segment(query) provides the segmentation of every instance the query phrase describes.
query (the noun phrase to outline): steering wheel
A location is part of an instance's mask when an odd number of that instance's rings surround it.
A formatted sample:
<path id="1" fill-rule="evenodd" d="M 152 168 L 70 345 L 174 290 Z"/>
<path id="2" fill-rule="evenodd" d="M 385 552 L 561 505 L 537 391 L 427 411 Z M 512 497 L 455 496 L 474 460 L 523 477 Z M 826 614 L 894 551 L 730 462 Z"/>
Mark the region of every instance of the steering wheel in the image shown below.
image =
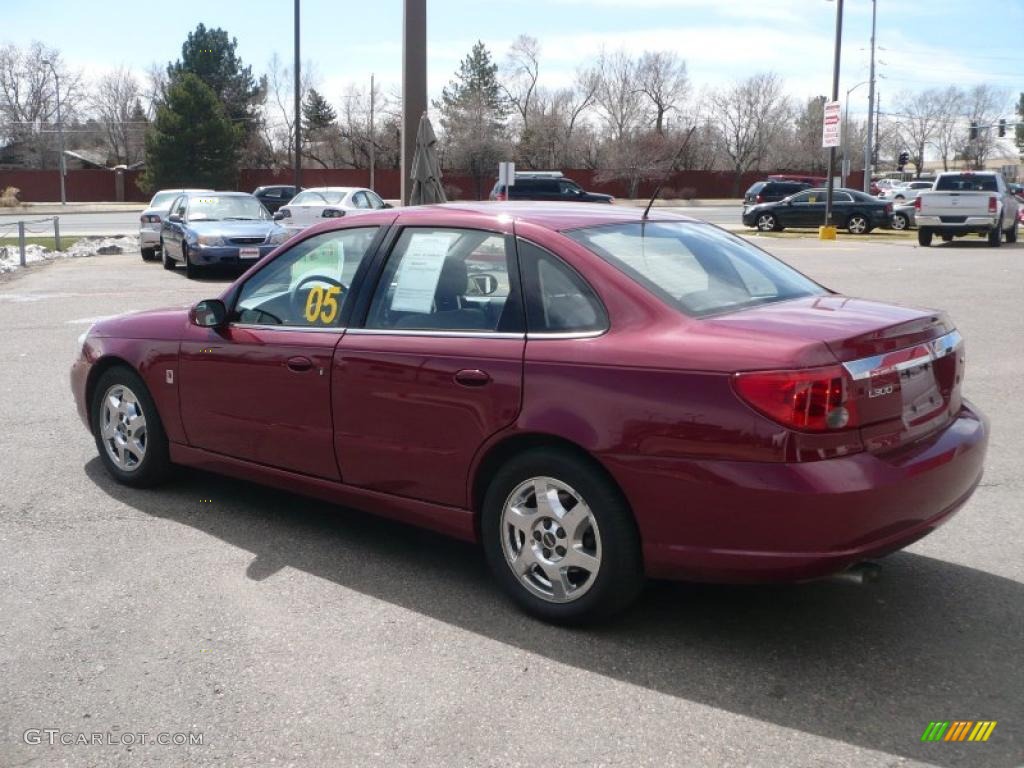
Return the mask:
<path id="1" fill-rule="evenodd" d="M 316 274 L 311 274 L 304 277 L 291 289 L 290 298 L 291 316 L 297 318 L 302 318 L 308 322 L 306 313 L 310 300 L 308 294 L 304 293 L 304 288 L 311 283 L 323 283 L 333 288 L 340 289 L 333 294 L 339 297 L 347 291 L 348 287 L 338 280 L 328 276 Z M 332 324 L 337 318 L 337 311 L 334 316 L 327 325 Z M 325 296 L 330 289 L 324 291 Z M 322 313 L 318 310 L 318 316 Z M 320 305 L 323 306 L 323 300 Z"/>

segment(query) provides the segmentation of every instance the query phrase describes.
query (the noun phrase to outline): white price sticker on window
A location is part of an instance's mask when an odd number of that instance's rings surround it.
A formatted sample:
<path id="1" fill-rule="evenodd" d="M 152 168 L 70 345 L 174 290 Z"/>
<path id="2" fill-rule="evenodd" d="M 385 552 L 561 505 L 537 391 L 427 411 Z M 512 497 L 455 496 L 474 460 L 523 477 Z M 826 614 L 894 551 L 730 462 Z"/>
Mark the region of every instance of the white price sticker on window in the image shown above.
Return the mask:
<path id="1" fill-rule="evenodd" d="M 396 286 L 390 307 L 392 311 L 409 312 L 428 314 L 432 311 L 434 298 L 446 257 L 455 234 L 433 234 L 417 233 L 412 235 L 396 276 Z"/>

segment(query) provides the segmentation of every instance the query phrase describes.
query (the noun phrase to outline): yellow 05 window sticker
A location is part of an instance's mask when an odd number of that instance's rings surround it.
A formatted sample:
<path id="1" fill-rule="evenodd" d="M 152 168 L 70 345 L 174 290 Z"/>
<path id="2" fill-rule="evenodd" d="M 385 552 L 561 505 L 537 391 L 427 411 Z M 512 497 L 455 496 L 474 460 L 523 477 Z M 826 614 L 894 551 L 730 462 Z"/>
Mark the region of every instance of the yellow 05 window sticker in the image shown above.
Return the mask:
<path id="1" fill-rule="evenodd" d="M 308 291 L 305 309 L 305 319 L 312 324 L 320 323 L 326 325 L 332 323 L 338 315 L 339 307 L 337 297 L 341 291 L 341 287 L 333 286 L 325 288 L 318 286 L 314 286 Z"/>

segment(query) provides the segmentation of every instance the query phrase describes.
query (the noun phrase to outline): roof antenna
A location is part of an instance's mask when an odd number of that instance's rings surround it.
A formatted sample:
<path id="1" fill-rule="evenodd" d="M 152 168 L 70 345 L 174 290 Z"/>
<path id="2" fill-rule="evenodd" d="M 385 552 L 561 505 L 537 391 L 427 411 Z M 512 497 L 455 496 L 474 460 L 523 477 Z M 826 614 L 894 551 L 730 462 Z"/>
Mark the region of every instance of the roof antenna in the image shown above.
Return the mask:
<path id="1" fill-rule="evenodd" d="M 685 139 L 673 159 L 668 171 L 659 183 L 655 191 L 645 209 L 642 217 L 642 221 L 646 221 L 653 203 L 660 193 L 669 175 L 676 170 L 676 165 L 680 157 L 686 148 L 692 135 L 695 130 L 696 126 L 692 126 L 687 133 Z"/>

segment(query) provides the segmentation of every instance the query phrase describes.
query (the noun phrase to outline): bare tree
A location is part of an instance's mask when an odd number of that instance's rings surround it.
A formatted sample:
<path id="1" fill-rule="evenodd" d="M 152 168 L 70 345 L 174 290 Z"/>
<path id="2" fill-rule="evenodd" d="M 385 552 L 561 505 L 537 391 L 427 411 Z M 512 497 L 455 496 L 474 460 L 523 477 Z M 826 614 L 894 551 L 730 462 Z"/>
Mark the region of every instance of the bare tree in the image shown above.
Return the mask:
<path id="1" fill-rule="evenodd" d="M 654 112 L 654 127 L 657 134 L 664 135 L 666 115 L 670 111 L 679 110 L 689 91 L 689 81 L 685 62 L 670 52 L 644 52 L 636 66 L 636 76 L 638 89 L 650 99 Z"/>
<path id="2" fill-rule="evenodd" d="M 622 49 L 610 55 L 602 53 L 599 59 L 600 80 L 594 96 L 595 104 L 607 126 L 610 141 L 621 142 L 626 140 L 644 124 L 648 121 L 649 112 L 639 79 L 637 63 Z"/>
<path id="3" fill-rule="evenodd" d="M 63 121 L 70 123 L 77 119 L 81 98 L 81 74 L 68 69 L 64 64 L 58 51 L 35 40 L 26 50 L 12 44 L 0 47 L 0 136 L 11 142 L 20 142 L 24 148 L 26 162 L 42 168 L 50 164 L 46 155 L 53 152 L 56 130 L 54 123 L 56 116 L 57 92 L 53 71 L 57 71 L 60 81 L 60 101 Z"/>
<path id="4" fill-rule="evenodd" d="M 531 108 L 538 89 L 540 45 L 535 38 L 521 34 L 513 43 L 506 56 L 506 61 L 501 71 L 501 85 L 521 124 L 520 129 L 521 134 L 528 134 L 530 129 Z"/>
<path id="5" fill-rule="evenodd" d="M 266 75 L 267 93 L 262 123 L 263 138 L 278 163 L 285 166 L 293 165 L 294 137 L 294 78 L 289 67 L 283 62 L 275 50 L 268 62 Z M 303 62 L 300 87 L 302 91 L 301 98 L 304 101 L 309 91 L 315 84 L 315 77 L 312 62 Z"/>
<path id="6" fill-rule="evenodd" d="M 123 66 L 99 78 L 92 89 L 89 99 L 89 107 L 102 128 L 103 136 L 109 152 L 116 164 L 131 164 L 141 152 L 141 138 L 146 125 L 139 125 L 142 92 L 138 81 L 131 72 Z"/>
<path id="7" fill-rule="evenodd" d="M 997 120 L 1001 116 L 1009 101 L 1009 95 L 1007 91 L 984 84 L 975 86 L 966 92 L 964 103 L 967 121 L 978 126 L 977 136 L 972 140 L 968 133 L 962 134 L 963 140 L 958 151 L 965 163 L 971 168 L 982 169 L 997 148 L 997 137 L 993 127 Z"/>
<path id="8" fill-rule="evenodd" d="M 914 93 L 905 91 L 897 97 L 896 102 L 899 114 L 896 120 L 899 132 L 910 158 L 910 162 L 914 164 L 917 178 L 924 169 L 926 148 L 932 144 L 944 118 L 942 92 L 937 88 Z"/>
<path id="9" fill-rule="evenodd" d="M 934 91 L 938 115 L 937 126 L 932 139 L 932 145 L 936 150 L 943 163 L 943 171 L 949 171 L 950 165 L 963 141 L 963 134 L 967 129 L 967 125 L 962 118 L 965 97 L 963 92 L 956 86 L 951 85 L 944 89 Z"/>
<path id="10" fill-rule="evenodd" d="M 735 175 L 733 194 L 738 194 L 741 177 L 744 172 L 759 168 L 769 149 L 784 128 L 791 111 L 790 100 L 783 94 L 783 81 L 775 73 L 759 73 L 730 87 L 711 93 L 709 98 L 711 109 L 721 135 L 722 149 L 729 161 Z"/>

